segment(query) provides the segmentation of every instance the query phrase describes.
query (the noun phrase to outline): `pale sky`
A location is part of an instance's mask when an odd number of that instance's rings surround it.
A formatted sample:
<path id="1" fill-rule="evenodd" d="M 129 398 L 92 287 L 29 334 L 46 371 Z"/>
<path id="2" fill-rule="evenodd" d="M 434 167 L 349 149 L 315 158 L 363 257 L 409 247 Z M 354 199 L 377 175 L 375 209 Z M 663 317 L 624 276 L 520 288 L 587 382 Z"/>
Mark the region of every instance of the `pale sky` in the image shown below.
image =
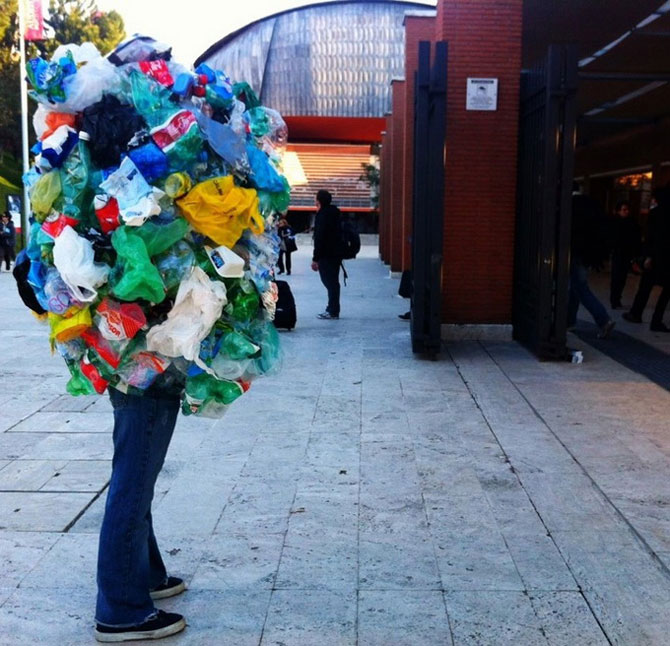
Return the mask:
<path id="1" fill-rule="evenodd" d="M 171 45 L 174 59 L 188 66 L 210 46 L 229 33 L 253 21 L 287 9 L 313 4 L 315 0 L 218 0 L 186 0 L 180 3 L 173 3 L 162 0 L 97 0 L 98 9 L 107 11 L 113 9 L 120 13 L 124 20 L 127 36 L 139 32 Z M 426 5 L 435 6 L 437 0 L 414 0 Z"/>

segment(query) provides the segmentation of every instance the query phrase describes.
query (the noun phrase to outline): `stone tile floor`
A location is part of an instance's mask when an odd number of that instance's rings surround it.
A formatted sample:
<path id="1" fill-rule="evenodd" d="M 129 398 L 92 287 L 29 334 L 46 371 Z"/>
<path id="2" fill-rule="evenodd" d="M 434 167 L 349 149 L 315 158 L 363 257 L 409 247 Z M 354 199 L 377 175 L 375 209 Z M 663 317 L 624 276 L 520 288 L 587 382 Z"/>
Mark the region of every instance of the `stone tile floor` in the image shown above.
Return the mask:
<path id="1" fill-rule="evenodd" d="M 154 498 L 156 530 L 170 570 L 187 578 L 190 591 L 160 605 L 186 614 L 187 631 L 161 643 L 187 646 L 441 646 L 601 646 L 662 646 L 670 644 L 670 394 L 573 338 L 570 344 L 585 351 L 584 364 L 541 363 L 513 342 L 462 342 L 448 345 L 438 362 L 412 356 L 407 323 L 396 318 L 407 308 L 372 246 L 349 264 L 349 285 L 342 290 L 342 318 L 338 321 L 317 321 L 326 293 L 309 267 L 309 248 L 304 245 L 294 257 L 294 274 L 289 278 L 298 303 L 298 327 L 282 334 L 286 363 L 280 375 L 260 380 L 222 421 L 181 418 Z M 8 273 L 0 274 L 0 564 L 0 646 L 80 646 L 91 644 L 97 538 L 111 458 L 111 412 L 106 398 L 63 396 L 67 373 L 60 359 L 49 355 L 46 331 L 21 306 Z"/>

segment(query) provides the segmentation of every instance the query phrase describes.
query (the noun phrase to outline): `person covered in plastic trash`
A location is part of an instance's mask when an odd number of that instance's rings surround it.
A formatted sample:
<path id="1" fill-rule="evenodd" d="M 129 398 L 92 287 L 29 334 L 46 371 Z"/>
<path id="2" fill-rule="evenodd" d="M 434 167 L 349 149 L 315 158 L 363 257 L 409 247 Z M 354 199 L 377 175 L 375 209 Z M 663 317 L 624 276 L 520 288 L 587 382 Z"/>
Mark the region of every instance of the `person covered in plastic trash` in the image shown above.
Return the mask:
<path id="1" fill-rule="evenodd" d="M 0 259 L 0 265 L 4 259 L 6 270 L 10 272 L 11 264 L 15 259 L 15 253 L 16 235 L 15 228 L 10 215 L 8 212 L 3 212 L 0 225 L 0 251 L 2 252 L 2 256 Z"/>
<path id="2" fill-rule="evenodd" d="M 109 394 L 114 413 L 112 470 L 99 542 L 95 639 L 102 642 L 159 639 L 182 631 L 187 623 L 181 614 L 156 609 L 154 601 L 184 592 L 184 580 L 168 574 L 154 534 L 151 508 L 156 481 L 165 459 L 179 413 L 220 419 L 231 403 L 247 391 L 256 377 L 278 370 L 282 358 L 274 320 L 278 292 L 271 273 L 277 260 L 279 240 L 275 230 L 276 216 L 289 208 L 290 188 L 280 169 L 288 132 L 280 113 L 261 105 L 253 90 L 244 82 L 234 83 L 221 71 L 202 64 L 193 72 L 171 60 L 169 47 L 141 35 L 124 43 L 104 59 L 92 44 L 60 46 L 50 61 L 34 58 L 27 64 L 32 97 L 39 102 L 33 122 L 38 140 L 33 165 L 23 178 L 29 190 L 32 219 L 29 240 L 14 274 L 25 304 L 48 325 L 49 345 L 63 357 L 71 376 L 65 388 L 71 395 Z"/>
<path id="3" fill-rule="evenodd" d="M 338 208 L 332 204 L 332 194 L 326 190 L 322 189 L 316 193 L 316 201 L 317 209 L 314 226 L 314 247 L 311 267 L 314 272 L 318 271 L 322 282 L 328 292 L 328 303 L 325 311 L 316 316 L 321 319 L 332 320 L 339 319 L 340 311 L 340 289 L 339 274 L 342 263 L 341 246 L 341 214 Z"/>

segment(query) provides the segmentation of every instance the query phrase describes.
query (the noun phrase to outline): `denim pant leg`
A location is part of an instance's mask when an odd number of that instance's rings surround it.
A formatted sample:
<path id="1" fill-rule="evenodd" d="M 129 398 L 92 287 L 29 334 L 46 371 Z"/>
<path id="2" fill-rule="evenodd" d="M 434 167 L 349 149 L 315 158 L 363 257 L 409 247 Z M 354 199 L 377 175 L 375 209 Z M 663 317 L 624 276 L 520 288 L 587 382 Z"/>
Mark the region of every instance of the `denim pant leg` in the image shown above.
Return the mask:
<path id="1" fill-rule="evenodd" d="M 590 289 L 588 283 L 588 269 L 582 264 L 578 262 L 572 262 L 570 270 L 570 290 L 573 294 L 572 299 L 574 308 L 574 298 L 577 297 L 579 302 L 587 309 L 599 327 L 603 326 L 609 321 L 609 316 L 607 311 Z M 569 298 L 569 316 L 570 314 L 570 300 Z M 574 313 L 576 319 L 576 309 Z"/>
<path id="2" fill-rule="evenodd" d="M 326 287 L 328 294 L 328 305 L 326 309 L 332 316 L 339 316 L 340 310 L 340 292 L 339 273 L 341 261 L 335 258 L 323 258 L 319 260 L 319 272 L 322 283 Z"/>
<path id="3" fill-rule="evenodd" d="M 98 559 L 98 592 L 96 619 L 99 623 L 112 626 L 128 626 L 142 623 L 156 611 L 148 591 L 165 579 L 165 573 L 153 532 L 150 513 L 155 483 L 164 461 L 174 428 L 179 408 L 179 398 L 164 399 L 127 395 L 110 388 L 110 399 L 114 408 L 114 453 L 111 477 L 100 536 Z"/>

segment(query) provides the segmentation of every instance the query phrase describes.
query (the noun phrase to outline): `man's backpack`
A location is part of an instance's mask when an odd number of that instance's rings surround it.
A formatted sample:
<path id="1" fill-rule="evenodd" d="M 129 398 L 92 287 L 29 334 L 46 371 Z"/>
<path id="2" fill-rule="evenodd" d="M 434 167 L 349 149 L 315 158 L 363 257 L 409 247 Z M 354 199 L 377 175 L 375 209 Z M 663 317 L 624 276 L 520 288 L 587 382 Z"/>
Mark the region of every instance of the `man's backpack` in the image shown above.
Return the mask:
<path id="1" fill-rule="evenodd" d="M 341 219 L 341 238 L 340 242 L 341 250 L 341 257 L 343 260 L 354 259 L 360 250 L 361 244 L 360 236 L 357 230 L 355 223 L 347 219 Z"/>

